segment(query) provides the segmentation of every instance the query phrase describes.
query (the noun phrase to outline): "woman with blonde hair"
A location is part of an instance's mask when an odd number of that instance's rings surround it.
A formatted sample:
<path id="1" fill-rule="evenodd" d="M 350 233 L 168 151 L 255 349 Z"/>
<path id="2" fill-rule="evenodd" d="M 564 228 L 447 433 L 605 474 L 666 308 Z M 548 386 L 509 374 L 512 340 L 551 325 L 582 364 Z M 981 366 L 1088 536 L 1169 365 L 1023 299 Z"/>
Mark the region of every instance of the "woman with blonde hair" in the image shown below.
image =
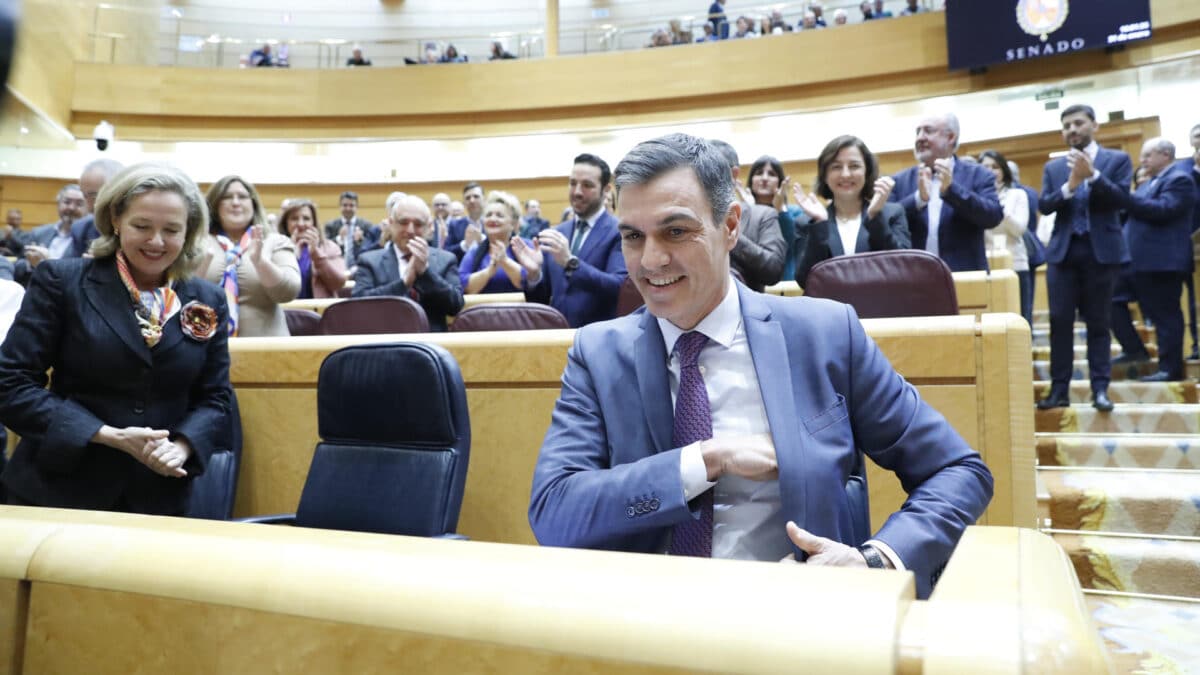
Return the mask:
<path id="1" fill-rule="evenodd" d="M 225 299 L 219 288 L 190 274 L 201 257 L 209 215 L 196 184 L 176 168 L 140 163 L 122 170 L 100 190 L 93 215 L 100 235 L 91 245 L 91 257 L 45 261 L 36 268 L 20 312 L 0 350 L 0 421 L 22 437 L 2 476 L 9 504 L 180 515 L 186 511 L 191 479 L 203 473 L 213 451 L 229 448 L 231 399 Z M 48 388 L 47 370 L 54 373 Z"/>
<path id="2" fill-rule="evenodd" d="M 493 191 L 487 197 L 482 218 L 485 240 L 470 250 L 464 257 L 460 265 L 459 276 L 466 294 L 516 292 L 523 290 L 526 272 L 516 259 L 511 247 L 511 240 L 515 235 L 521 214 L 521 205 L 515 196 L 505 192 Z M 533 247 L 532 241 L 523 240 L 527 246 Z"/>
<path id="3" fill-rule="evenodd" d="M 340 248 L 337 243 L 324 238 L 324 228 L 320 226 L 315 204 L 307 199 L 290 199 L 279 217 L 279 232 L 290 239 L 296 250 L 301 278 L 301 286 L 297 297 L 302 299 L 335 297 L 347 280 L 347 272 Z"/>
<path id="4" fill-rule="evenodd" d="M 289 336 L 286 319 L 280 304 L 296 299 L 301 285 L 301 277 L 295 247 L 289 238 L 266 227 L 262 203 L 253 185 L 240 176 L 230 175 L 222 178 L 211 186 L 206 197 L 210 217 L 209 236 L 205 244 L 209 255 L 207 264 L 202 264 L 200 275 L 224 288 L 229 308 L 228 332 L 231 337 Z"/>

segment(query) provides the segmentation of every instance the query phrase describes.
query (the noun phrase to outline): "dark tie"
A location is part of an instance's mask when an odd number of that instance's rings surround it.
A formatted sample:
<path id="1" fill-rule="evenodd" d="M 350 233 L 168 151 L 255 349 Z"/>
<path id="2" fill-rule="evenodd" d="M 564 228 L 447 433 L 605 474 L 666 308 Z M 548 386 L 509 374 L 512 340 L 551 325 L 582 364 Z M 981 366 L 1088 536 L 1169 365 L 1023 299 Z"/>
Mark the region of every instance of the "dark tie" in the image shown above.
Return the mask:
<path id="1" fill-rule="evenodd" d="M 698 357 L 708 338 L 701 333 L 693 331 L 684 334 L 676 341 L 675 349 L 680 365 L 680 378 L 676 401 L 673 431 L 673 447 L 682 447 L 698 441 L 709 439 L 713 437 L 711 411 L 707 393 L 698 364 Z M 699 519 L 692 518 L 674 527 L 669 554 L 702 557 L 711 557 L 713 521 L 713 489 L 706 490 L 694 500 L 700 512 Z"/>
<path id="2" fill-rule="evenodd" d="M 574 228 L 570 249 L 572 255 L 577 255 L 582 243 L 588 228 L 588 224 L 586 220 L 582 219 L 577 219 Z"/>
<path id="3" fill-rule="evenodd" d="M 1081 236 L 1087 234 L 1089 230 L 1089 201 L 1090 187 L 1089 183 L 1083 182 L 1075 192 L 1072 198 L 1073 202 L 1072 207 L 1072 233 Z"/>

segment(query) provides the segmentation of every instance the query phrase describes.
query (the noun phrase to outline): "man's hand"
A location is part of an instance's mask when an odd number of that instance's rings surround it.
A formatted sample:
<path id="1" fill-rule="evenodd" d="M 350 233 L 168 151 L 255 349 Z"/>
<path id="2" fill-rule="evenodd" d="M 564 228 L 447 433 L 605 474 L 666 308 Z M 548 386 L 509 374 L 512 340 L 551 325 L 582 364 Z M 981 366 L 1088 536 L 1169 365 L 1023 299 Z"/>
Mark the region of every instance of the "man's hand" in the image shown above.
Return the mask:
<path id="1" fill-rule="evenodd" d="M 918 196 L 920 201 L 927 204 L 929 200 L 931 192 L 933 173 L 931 169 L 927 166 L 922 165 L 918 170 Z"/>
<path id="2" fill-rule="evenodd" d="M 474 224 L 469 224 L 464 233 L 463 241 L 466 247 L 468 248 L 481 242 L 483 238 L 482 229 L 478 226 Z"/>
<path id="3" fill-rule="evenodd" d="M 406 272 L 405 285 L 411 288 L 418 277 L 427 270 L 429 250 L 427 242 L 421 237 L 417 236 L 410 239 L 407 245 L 407 249 L 410 255 Z"/>
<path id="4" fill-rule="evenodd" d="M 874 188 L 874 193 L 867 210 L 867 218 L 871 219 L 878 215 L 887 201 L 895 185 L 894 179 L 888 176 L 884 176 L 875 181 Z"/>
<path id="5" fill-rule="evenodd" d="M 1072 191 L 1076 190 L 1079 186 L 1093 175 L 1094 171 L 1091 159 L 1086 152 L 1077 149 L 1073 149 L 1068 153 L 1067 162 L 1071 170 L 1070 176 L 1068 182 L 1068 188 Z"/>
<path id="6" fill-rule="evenodd" d="M 852 567 L 866 568 L 867 564 L 863 555 L 857 549 L 835 541 L 814 535 L 800 528 L 794 522 L 790 521 L 786 524 L 786 530 L 789 540 L 808 555 L 807 564 L 823 566 Z M 796 561 L 793 556 L 787 556 L 781 562 Z"/>
<path id="7" fill-rule="evenodd" d="M 24 255 L 31 267 L 36 267 L 43 261 L 49 258 L 49 252 L 47 248 L 36 244 L 30 244 L 25 247 Z"/>
<path id="8" fill-rule="evenodd" d="M 769 434 L 750 435 L 712 439 L 703 441 L 700 447 L 701 455 L 706 465 L 708 481 L 712 482 L 724 475 L 733 475 L 756 481 L 776 480 L 778 476 L 778 466 L 773 442 Z"/>
<path id="9" fill-rule="evenodd" d="M 953 181 L 953 173 L 951 167 L 951 160 L 948 158 L 944 159 L 939 159 L 935 160 L 932 174 L 940 181 L 939 189 L 939 193 L 942 197 L 947 193 Z"/>
<path id="10" fill-rule="evenodd" d="M 354 230 L 353 240 L 354 244 L 358 245 L 362 243 L 364 236 L 364 227 L 356 227 Z"/>
<path id="11" fill-rule="evenodd" d="M 549 228 L 537 234 L 536 241 L 540 250 L 545 253 L 550 255 L 560 266 L 564 266 L 570 258 L 570 245 L 565 236 L 557 230 Z"/>
<path id="12" fill-rule="evenodd" d="M 527 244 L 519 237 L 512 239 L 512 249 L 518 263 L 526 270 L 527 278 L 531 280 L 539 278 L 540 271 L 543 263 L 544 255 L 540 250 L 536 250 Z"/>

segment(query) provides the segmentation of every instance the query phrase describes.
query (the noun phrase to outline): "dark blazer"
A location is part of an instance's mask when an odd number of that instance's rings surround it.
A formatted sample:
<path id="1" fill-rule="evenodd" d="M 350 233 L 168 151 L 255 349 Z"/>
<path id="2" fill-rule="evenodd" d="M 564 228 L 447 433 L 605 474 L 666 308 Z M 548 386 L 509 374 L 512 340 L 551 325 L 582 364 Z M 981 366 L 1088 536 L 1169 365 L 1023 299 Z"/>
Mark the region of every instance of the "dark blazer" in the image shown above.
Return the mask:
<path id="1" fill-rule="evenodd" d="M 14 277 L 14 263 L 3 256 L 0 256 L 0 279 L 3 279 L 12 281 Z M 2 448 L 0 448 L 0 452 L 4 452 Z"/>
<path id="2" fill-rule="evenodd" d="M 363 229 L 363 238 L 361 242 L 355 245 L 353 253 L 356 261 L 359 256 L 371 250 L 378 248 L 381 231 L 380 227 L 363 218 L 356 216 L 353 222 L 356 227 Z M 325 223 L 326 238 L 341 245 L 338 234 L 344 222 L 340 217 Z"/>
<path id="3" fill-rule="evenodd" d="M 953 172 L 953 182 L 944 196 L 939 222 L 938 235 L 939 255 L 953 271 L 988 270 L 983 232 L 997 226 L 1003 219 L 1003 211 L 996 192 L 994 174 L 977 164 L 956 160 Z M 900 203 L 904 208 L 913 248 L 922 249 L 926 247 L 929 228 L 928 207 L 918 209 L 916 205 L 918 190 L 918 167 L 914 166 L 895 175 L 895 186 L 888 200 Z"/>
<path id="4" fill-rule="evenodd" d="M 1174 169 L 1181 172 L 1190 177 L 1197 190 L 1197 201 L 1200 202 L 1200 171 L 1196 171 L 1196 163 L 1192 158 L 1186 158 L 1177 161 L 1173 166 Z M 1193 209 L 1193 217 L 1191 229 L 1193 233 L 1200 230 L 1200 208 Z"/>
<path id="5" fill-rule="evenodd" d="M 1127 200 L 1133 173 L 1132 164 L 1128 154 L 1100 147 L 1093 167 L 1101 174 L 1088 182 L 1087 218 L 1089 223 L 1089 235 L 1096 261 L 1102 264 L 1118 264 L 1129 260 L 1123 231 L 1120 211 Z M 1065 156 L 1048 161 L 1043 171 L 1043 187 L 1039 202 L 1039 211 L 1044 215 L 1055 213 L 1056 217 L 1050 241 L 1046 248 L 1048 263 L 1059 264 L 1065 259 L 1072 234 L 1071 227 L 1080 200 L 1064 198 L 1061 189 L 1068 182 L 1070 171 Z"/>
<path id="6" fill-rule="evenodd" d="M 551 305 L 566 317 L 570 326 L 576 328 L 598 321 L 615 318 L 619 290 L 627 275 L 616 218 L 606 210 L 596 222 L 578 253 L 580 265 L 569 278 L 561 266 L 550 255 L 545 255 L 541 278 L 538 284 L 526 290 L 525 294 L 528 301 Z M 575 220 L 554 227 L 570 242 L 574 236 Z"/>
<path id="7" fill-rule="evenodd" d="M 453 253 L 458 261 L 461 262 L 466 252 L 466 251 L 461 245 L 468 227 L 473 221 L 466 216 L 451 219 L 447 224 L 447 234 L 442 248 Z"/>
<path id="8" fill-rule="evenodd" d="M 1146 182 L 1133 194 L 1124 196 L 1124 208 L 1128 215 L 1124 229 L 1133 271 L 1138 272 L 1189 272 L 1192 268 L 1193 252 L 1191 238 L 1191 229 L 1196 200 L 1196 187 L 1191 177 L 1173 167 L 1169 167 L 1156 178 Z"/>
<path id="9" fill-rule="evenodd" d="M 927 597 L 937 571 L 946 563 L 965 527 L 975 521 L 991 499 L 994 481 L 980 457 L 884 358 L 848 305 L 809 298 L 786 298 L 755 293 L 738 283 L 743 323 L 777 457 L 782 510 L 778 536 L 784 538 L 783 522 L 789 519 L 818 536 L 852 543 L 853 519 L 845 486 L 861 449 L 882 467 L 896 473 L 910 494 L 903 509 L 883 522 L 873 538 L 887 544 L 915 575 L 918 597 Z M 657 320 L 643 308 L 633 314 L 580 329 L 569 352 L 561 391 L 535 467 L 529 512 L 531 528 L 542 545 L 642 552 L 660 552 L 672 527 L 695 516 L 683 495 L 679 448 L 672 446 L 673 413 L 665 346 Z"/>
<path id="10" fill-rule="evenodd" d="M 772 207 L 741 202 L 742 208 L 738 241 L 730 253 L 731 266 L 739 273 L 751 289 L 762 292 L 765 287 L 779 282 L 782 277 L 787 253 L 787 244 L 780 229 L 778 212 Z"/>
<path id="11" fill-rule="evenodd" d="M 37 267 L 16 320 L 0 350 L 0 420 L 22 437 L 1 479 L 10 492 L 38 505 L 105 510 L 123 507 L 136 512 L 179 515 L 185 509 L 191 479 L 202 474 L 213 451 L 231 447 L 229 417 L 231 406 L 227 333 L 219 328 L 209 341 L 197 341 L 181 333 L 179 312 L 166 323 L 161 340 L 153 349 L 147 347 L 138 330 L 127 291 L 118 277 L 114 258 L 68 259 L 47 261 Z M 194 452 L 184 466 L 188 478 L 161 477 L 125 453 L 88 441 L 105 424 L 117 427 L 141 426 L 169 430 L 172 438 L 187 438 Z M 195 300 L 215 309 L 221 328 L 228 318 L 224 295 L 214 284 L 191 278 L 174 285 L 182 305 Z M 53 369 L 52 385 L 46 389 L 47 373 Z"/>
<path id="12" fill-rule="evenodd" d="M 464 301 L 463 292 L 459 277 L 457 260 L 447 251 L 430 248 L 427 270 L 416 278 L 413 287 L 417 295 L 416 301 L 424 308 L 432 331 L 439 332 L 445 331 L 447 326 L 446 315 L 455 315 L 462 309 Z M 395 296 L 409 296 L 409 289 L 400 276 L 393 243 L 389 242 L 383 248 L 367 252 L 358 260 L 352 297 Z"/>
<path id="13" fill-rule="evenodd" d="M 882 210 L 873 218 L 866 220 L 868 202 L 864 200 L 862 204 L 862 221 L 854 251 L 845 252 L 837 231 L 836 210 L 833 204 L 829 204 L 829 219 L 808 225 L 809 231 L 803 257 L 797 266 L 796 280 L 803 288 L 808 273 L 815 264 L 824 260 L 849 253 L 902 249 L 911 247 L 911 241 L 904 210 L 899 204 L 885 203 Z"/>
<path id="14" fill-rule="evenodd" d="M 99 238 L 100 234 L 95 225 L 93 214 L 88 215 L 72 224 L 71 233 L 76 257 L 81 256 L 88 251 L 93 240 Z"/>
<path id="15" fill-rule="evenodd" d="M 58 228 L 58 222 L 41 225 L 26 233 L 22 238 L 24 246 L 32 244 L 49 247 L 56 236 Z M 35 269 L 29 265 L 28 261 L 22 258 L 17 260 L 14 267 L 14 280 L 23 285 L 28 285 Z M 74 229 L 72 225 L 72 246 L 68 248 L 62 258 L 79 258 L 82 254 L 74 238 Z"/>

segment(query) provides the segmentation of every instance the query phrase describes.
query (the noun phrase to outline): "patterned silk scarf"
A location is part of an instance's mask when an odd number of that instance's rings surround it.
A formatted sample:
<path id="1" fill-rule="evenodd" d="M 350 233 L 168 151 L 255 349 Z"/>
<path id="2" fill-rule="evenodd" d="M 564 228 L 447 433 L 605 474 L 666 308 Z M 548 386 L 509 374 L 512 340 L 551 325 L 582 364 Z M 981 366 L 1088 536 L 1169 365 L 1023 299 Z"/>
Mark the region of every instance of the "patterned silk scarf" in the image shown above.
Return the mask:
<path id="1" fill-rule="evenodd" d="M 251 228 L 247 228 L 236 246 L 230 238 L 220 233 L 216 237 L 225 254 L 225 266 L 222 278 L 221 285 L 225 292 L 228 308 L 228 320 L 229 336 L 235 338 L 238 334 L 239 316 L 238 305 L 239 289 L 237 273 L 237 265 L 243 252 L 250 242 L 252 237 Z"/>
<path id="2" fill-rule="evenodd" d="M 116 257 L 118 272 L 120 278 L 130 296 L 139 330 L 148 347 L 153 348 L 161 339 L 164 325 L 182 307 L 176 293 L 168 285 L 149 291 L 140 291 L 133 280 L 127 259 L 122 251 L 118 251 Z"/>

